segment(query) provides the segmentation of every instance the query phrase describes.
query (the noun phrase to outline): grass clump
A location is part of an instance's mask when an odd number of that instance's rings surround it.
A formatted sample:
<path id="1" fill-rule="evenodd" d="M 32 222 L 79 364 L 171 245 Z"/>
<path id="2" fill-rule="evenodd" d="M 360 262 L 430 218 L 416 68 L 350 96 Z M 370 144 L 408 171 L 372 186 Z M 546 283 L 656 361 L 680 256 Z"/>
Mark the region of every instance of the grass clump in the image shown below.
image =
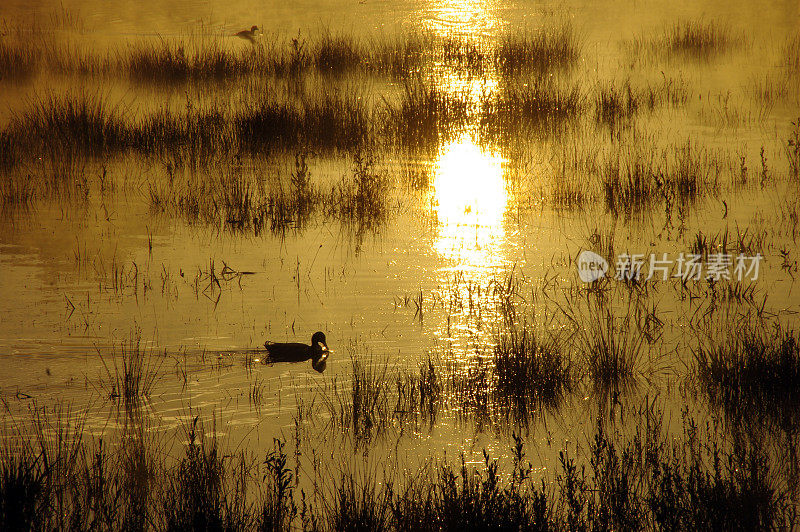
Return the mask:
<path id="1" fill-rule="evenodd" d="M 697 375 L 712 403 L 719 406 L 735 420 L 753 416 L 779 423 L 779 426 L 796 426 L 796 413 L 800 407 L 800 341 L 795 333 L 776 325 L 772 327 L 752 326 L 736 326 L 723 337 L 710 342 L 701 341 L 694 353 L 697 366 Z"/>
<path id="2" fill-rule="evenodd" d="M 540 340 L 534 333 L 526 328 L 519 330 L 515 328 L 501 336 L 494 350 L 495 369 L 497 376 L 497 393 L 500 398 L 506 398 L 522 416 L 539 407 L 556 407 L 572 388 L 574 382 L 571 363 L 567 355 L 563 353 L 559 342 L 554 338 L 544 341 Z"/>
<path id="3" fill-rule="evenodd" d="M 579 40 L 570 24 L 566 23 L 559 25 L 548 25 L 536 32 L 518 33 L 504 35 L 500 38 L 495 51 L 494 62 L 499 71 L 505 75 L 511 75 L 529 71 L 540 73 L 547 73 L 572 67 L 578 60 L 580 53 Z"/>
<path id="4" fill-rule="evenodd" d="M 565 316 L 576 327 L 577 345 L 584 357 L 587 374 L 596 390 L 620 392 L 636 384 L 637 379 L 643 375 L 647 344 L 646 337 L 638 326 L 635 310 L 635 300 L 630 300 L 623 315 L 618 313 L 605 293 L 587 294 L 587 315 L 580 314 L 576 307 L 565 312 Z"/>
<path id="5" fill-rule="evenodd" d="M 405 83 L 403 94 L 398 104 L 388 103 L 385 110 L 385 128 L 390 138 L 394 138 L 401 145 L 412 148 L 437 148 L 440 143 L 452 137 L 458 129 L 466 125 L 471 107 L 468 98 L 462 94 L 452 94 L 435 85 L 428 85 L 419 79 Z"/>
<path id="6" fill-rule="evenodd" d="M 389 427 L 393 418 L 389 392 L 390 381 L 387 377 L 387 366 L 377 367 L 352 358 L 352 371 L 349 383 L 341 383 L 334 379 L 332 386 L 331 393 L 327 394 L 324 401 L 333 423 L 352 435 L 356 444 L 366 443 L 374 437 L 383 434 Z"/>
<path id="7" fill-rule="evenodd" d="M 547 497 L 544 492 L 534 488 L 530 490 L 523 484 L 529 472 L 521 468 L 515 468 L 511 482 L 504 481 L 497 462 L 484 451 L 484 470 L 468 468 L 462 455 L 461 468 L 455 469 L 448 464 L 442 465 L 434 474 L 407 487 L 406 491 L 395 496 L 391 502 L 392 513 L 394 518 L 392 530 L 462 530 L 466 529 L 487 530 L 547 530 L 551 525 Z"/>
<path id="8" fill-rule="evenodd" d="M 703 194 L 718 190 L 718 179 L 722 166 L 719 158 L 713 153 L 704 148 L 695 146 L 689 139 L 684 145 L 674 145 L 664 149 L 658 155 L 654 149 L 648 149 L 645 139 L 637 139 L 633 144 L 625 143 L 613 144 L 616 151 L 599 166 L 601 186 L 607 209 L 616 214 L 622 213 L 629 214 L 639 211 L 657 200 L 662 200 L 671 205 L 676 199 L 684 204 L 694 201 Z"/>
<path id="9" fill-rule="evenodd" d="M 744 43 L 743 37 L 735 34 L 728 28 L 712 22 L 698 21 L 688 21 L 675 24 L 665 29 L 661 35 L 653 38 L 640 37 L 635 39 L 630 46 L 630 50 L 636 55 L 643 53 L 651 57 L 684 58 L 707 61 L 721 54 L 740 46 Z"/>
<path id="10" fill-rule="evenodd" d="M 583 107 L 583 98 L 577 85 L 564 86 L 547 78 L 537 78 L 531 82 L 524 84 L 511 84 L 494 94 L 483 96 L 481 104 L 480 126 L 482 134 L 490 138 L 511 139 L 520 134 L 530 131 L 553 136 L 562 131 L 566 125 L 575 121 Z"/>
<path id="11" fill-rule="evenodd" d="M 713 23 L 699 21 L 697 22 L 688 22 L 675 25 L 666 32 L 665 39 L 665 44 L 670 52 L 683 54 L 698 58 L 708 58 L 715 54 L 725 51 L 740 42 L 731 32 L 728 28 L 718 26 Z"/>
<path id="12" fill-rule="evenodd" d="M 387 221 L 390 210 L 388 177 L 376 169 L 371 154 L 356 152 L 353 173 L 345 176 L 336 184 L 327 189 L 313 180 L 307 161 L 309 154 L 303 150 L 295 153 L 294 169 L 287 178 L 265 179 L 262 174 L 244 169 L 243 164 L 212 166 L 212 171 L 191 172 L 184 178 L 177 177 L 179 170 L 167 165 L 168 177 L 160 176 L 148 184 L 149 203 L 153 211 L 181 217 L 191 224 L 198 223 L 233 232 L 252 232 L 257 235 L 266 229 L 276 235 L 284 235 L 289 231 L 301 232 L 313 221 L 335 220 L 358 235 L 377 230 Z"/>
<path id="13" fill-rule="evenodd" d="M 618 157 L 607 160 L 601 168 L 601 179 L 606 208 L 613 213 L 631 213 L 639 210 L 651 202 L 654 198 L 656 190 L 656 183 L 654 178 L 656 171 L 655 162 L 651 155 L 629 149 L 626 153 L 627 157 Z"/>
<path id="14" fill-rule="evenodd" d="M 606 83 L 599 86 L 595 98 L 595 121 L 599 124 L 614 126 L 618 124 L 626 124 L 641 111 L 645 110 L 650 111 L 662 106 L 668 106 L 679 107 L 686 104 L 689 92 L 684 81 L 665 78 L 658 82 L 652 82 L 640 87 L 634 87 L 628 79 L 620 86 L 616 83 Z"/>
<path id="15" fill-rule="evenodd" d="M 75 148 L 94 154 L 122 149 L 127 145 L 129 129 L 123 116 L 124 111 L 120 105 L 111 105 L 98 94 L 92 95 L 83 94 L 79 96 L 49 97 L 31 105 L 25 113 L 14 117 L 9 132 L 15 139 L 22 139 L 38 148 L 72 151 Z"/>
<path id="16" fill-rule="evenodd" d="M 451 68 L 470 73 L 474 75 L 481 75 L 489 65 L 489 55 L 484 46 L 480 41 L 465 38 L 461 36 L 449 36 L 442 39 L 440 43 L 442 60 Z"/>
<path id="17" fill-rule="evenodd" d="M 728 451 L 715 437 L 701 442 L 698 428 L 691 419 L 685 419 L 683 437 L 674 437 L 665 432 L 656 412 L 640 413 L 635 434 L 627 437 L 598 425 L 579 464 L 567 451 L 561 451 L 555 478 L 533 479 L 533 465 L 525 459 L 525 442 L 514 434 L 513 465 L 505 470 L 484 450 L 481 466 L 468 466 L 463 455 L 459 468 L 446 463 L 422 469 L 401 487 L 391 483 L 379 489 L 369 480 L 360 485 L 347 476 L 337 486 L 344 494 L 334 514 L 336 524 L 350 523 L 350 529 L 407 530 L 665 530 L 775 529 L 792 526 L 794 515 L 788 492 L 773 485 L 775 481 L 767 459 L 754 443 L 742 444 Z"/>
<path id="18" fill-rule="evenodd" d="M 799 35 L 789 39 L 783 49 L 784 63 L 790 76 L 792 75 L 797 76 L 800 71 L 800 35 Z"/>
<path id="19" fill-rule="evenodd" d="M 38 67 L 39 56 L 35 50 L 29 47 L 23 45 L 13 44 L 4 38 L 0 36 L 0 81 L 25 78 L 33 74 Z"/>
<path id="20" fill-rule="evenodd" d="M 241 76 L 262 70 L 258 64 L 259 52 L 265 53 L 263 48 L 254 48 L 248 51 L 235 51 L 225 48 L 223 42 L 218 39 L 206 39 L 196 43 L 177 40 L 169 40 L 161 38 L 156 45 L 146 42 L 131 46 L 128 50 L 118 52 L 115 68 L 124 72 L 134 81 L 184 82 L 190 80 L 222 80 Z"/>
<path id="21" fill-rule="evenodd" d="M 323 487 L 314 486 L 314 497 L 323 492 L 332 494 L 318 506 L 310 506 L 302 489 L 299 506 L 296 500 L 297 485 L 284 444 L 277 440 L 261 467 L 238 452 L 225 452 L 214 437 L 206 436 L 197 416 L 186 429 L 187 441 L 174 465 L 154 466 L 153 449 L 143 440 L 141 427 L 121 439 L 118 452 L 100 443 L 93 448 L 84 439 L 81 418 L 36 409 L 29 433 L 3 438 L 0 456 L 0 525 L 3 529 L 64 530 L 288 530 L 292 528 L 350 530 L 431 530 L 496 529 L 507 530 L 679 530 L 788 529 L 795 525 L 796 507 L 789 494 L 785 479 L 778 475 L 758 440 L 732 440 L 713 422 L 703 429 L 684 413 L 682 436 L 666 428 L 654 404 L 626 413 L 635 420 L 633 433 L 610 429 L 600 420 L 580 456 L 562 450 L 553 475 L 540 477 L 525 456 L 526 442 L 514 433 L 510 467 L 485 452 L 477 466 L 469 465 L 464 454 L 458 467 L 444 461 L 409 472 L 404 468 L 402 484 L 393 480 L 391 463 L 359 479 L 352 473 L 334 477 Z"/>
<path id="22" fill-rule="evenodd" d="M 334 35 L 327 31 L 320 36 L 311 49 L 312 60 L 318 70 L 325 73 L 340 74 L 347 71 L 356 69 L 366 57 L 364 47 L 358 43 L 352 35 Z"/>
<path id="23" fill-rule="evenodd" d="M 184 456 L 174 469 L 168 472 L 164 481 L 163 495 L 155 509 L 156 514 L 162 523 L 156 527 L 166 530 L 256 530 L 260 520 L 276 519 L 270 522 L 278 525 L 284 523 L 285 496 L 279 497 L 277 506 L 265 504 L 259 516 L 256 505 L 248 500 L 248 486 L 246 480 L 251 468 L 243 456 L 225 455 L 220 451 L 215 435 L 210 438 L 204 435 L 202 424 L 196 416 L 187 433 L 188 439 Z"/>
<path id="24" fill-rule="evenodd" d="M 159 361 L 156 357 L 141 346 L 141 332 L 137 330 L 131 334 L 129 341 L 121 343 L 121 351 L 119 356 L 113 356 L 110 365 L 101 357 L 105 374 L 101 382 L 101 387 L 111 399 L 122 400 L 127 404 L 136 404 L 143 398 L 149 397 L 159 377 L 159 373 L 163 360 Z M 125 272 L 115 266 L 112 273 L 115 277 Z"/>
<path id="25" fill-rule="evenodd" d="M 636 115 L 641 104 L 639 97 L 632 88 L 628 80 L 620 90 L 613 85 L 601 86 L 596 97 L 595 106 L 596 111 L 595 115 L 597 123 L 603 123 L 609 125 L 613 125 L 619 121 L 625 121 Z"/>
<path id="26" fill-rule="evenodd" d="M 356 226 L 358 233 L 368 230 L 373 230 L 385 222 L 388 212 L 388 202 L 389 180 L 387 176 L 376 171 L 370 154 L 364 154 L 358 151 L 354 157 L 354 168 L 351 177 L 343 179 L 333 190 L 329 199 L 323 204 L 331 206 L 334 216 L 339 220 L 347 224 Z"/>
<path id="27" fill-rule="evenodd" d="M 378 37 L 373 37 L 368 43 L 371 53 L 367 63 L 373 71 L 385 73 L 393 78 L 400 79 L 419 76 L 426 57 L 433 45 L 433 38 L 429 34 L 413 32 L 408 34 Z"/>
<path id="28" fill-rule="evenodd" d="M 301 146 L 330 150 L 334 149 L 345 150 L 363 145 L 368 139 L 371 127 L 372 118 L 362 99 L 354 95 L 346 95 L 335 93 L 313 98 L 309 98 L 296 105 L 270 99 L 266 99 L 254 105 L 248 105 L 234 111 L 231 120 L 235 137 L 242 147 L 253 153 L 267 152 L 273 149 Z"/>

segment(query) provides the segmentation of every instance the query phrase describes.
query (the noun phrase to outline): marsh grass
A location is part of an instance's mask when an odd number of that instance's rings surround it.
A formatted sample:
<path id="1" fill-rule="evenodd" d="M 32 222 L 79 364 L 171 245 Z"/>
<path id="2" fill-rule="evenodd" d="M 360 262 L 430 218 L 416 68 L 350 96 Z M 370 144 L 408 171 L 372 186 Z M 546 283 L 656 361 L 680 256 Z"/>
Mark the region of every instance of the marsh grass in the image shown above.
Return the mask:
<path id="1" fill-rule="evenodd" d="M 225 47 L 220 39 L 184 40 L 169 40 L 162 37 L 155 43 L 139 43 L 117 53 L 115 69 L 124 71 L 132 79 L 139 82 L 184 82 L 190 80 L 222 80 L 245 75 L 258 70 L 256 61 L 266 55 L 263 47 L 246 51 L 233 51 Z"/>
<path id="2" fill-rule="evenodd" d="M 537 31 L 511 34 L 506 34 L 500 37 L 496 47 L 494 61 L 496 68 L 505 75 L 518 74 L 523 72 L 546 73 L 567 70 L 575 65 L 580 55 L 581 50 L 580 39 L 569 23 L 545 25 Z"/>
<path id="3" fill-rule="evenodd" d="M 464 37 L 440 37 L 427 32 L 395 35 L 378 35 L 362 38 L 346 33 L 335 33 L 323 27 L 311 36 L 260 35 L 257 40 L 246 45 L 223 34 L 192 34 L 169 38 L 148 39 L 101 53 L 92 51 L 69 39 L 56 39 L 42 34 L 38 40 L 25 36 L 17 42 L 4 38 L 0 42 L 0 78 L 23 78 L 44 69 L 67 75 L 122 77 L 141 83 L 174 84 L 218 82 L 255 75 L 289 77 L 312 73 L 339 75 L 358 72 L 374 75 L 388 75 L 395 79 L 411 79 L 423 69 L 441 61 L 450 67 L 477 74 L 496 69 L 501 75 L 513 76 L 528 72 L 544 73 L 568 69 L 575 64 L 580 52 L 579 39 L 568 23 L 546 25 L 534 31 L 506 34 L 496 43 Z"/>
<path id="4" fill-rule="evenodd" d="M 435 38 L 427 33 L 412 32 L 401 35 L 374 36 L 367 40 L 367 45 L 372 52 L 368 61 L 372 70 L 386 74 L 395 79 L 402 79 L 419 75 L 425 65 L 429 51 L 434 45 Z"/>
<path id="5" fill-rule="evenodd" d="M 290 454 L 279 439 L 262 463 L 223 448 L 215 437 L 204 434 L 203 421 L 196 417 L 184 429 L 187 440 L 173 465 L 154 463 L 154 442 L 138 436 L 121 439 L 119 448 L 85 440 L 81 417 L 57 408 L 51 411 L 35 408 L 27 429 L 4 435 L 0 459 L 0 524 L 5 529 L 24 529 L 185 530 L 287 530 L 291 528 L 351 530 L 454 530 L 491 527 L 532 530 L 569 529 L 708 530 L 744 528 L 775 529 L 795 526 L 796 510 L 783 479 L 755 440 L 732 441 L 713 422 L 703 429 L 684 413 L 682 437 L 664 428 L 663 417 L 653 403 L 627 414 L 635 420 L 633 434 L 616 431 L 599 422 L 587 441 L 584 454 L 563 450 L 553 474 L 537 475 L 525 454 L 526 442 L 515 433 L 510 467 L 483 450 L 483 461 L 469 466 L 463 454 L 459 465 L 443 460 L 408 471 L 399 481 L 392 480 L 392 463 L 383 462 L 373 473 L 362 475 L 344 472 L 318 488 L 329 494 L 316 506 L 308 505 L 302 489 L 299 503 Z"/>
<path id="6" fill-rule="evenodd" d="M 340 91 L 305 99 L 297 106 L 282 102 L 267 99 L 253 104 L 246 104 L 241 108 L 236 110 L 231 118 L 234 132 L 241 146 L 255 153 L 278 147 L 287 148 L 298 145 L 311 149 L 350 149 L 364 144 L 371 130 L 372 117 L 362 98 L 352 92 L 345 94 Z"/>
<path id="7" fill-rule="evenodd" d="M 450 408 L 455 410 L 456 417 L 463 421 L 472 421 L 480 428 L 491 426 L 497 416 L 502 416 L 497 411 L 497 407 L 505 403 L 493 403 L 494 380 L 488 357 L 478 355 L 470 358 L 466 363 L 459 363 L 452 361 L 445 365 L 442 374 L 443 385 Z"/>
<path id="8" fill-rule="evenodd" d="M 402 145 L 414 149 L 430 149 L 438 147 L 441 143 L 450 138 L 461 128 L 466 125 L 470 112 L 471 104 L 466 94 L 450 93 L 434 84 L 428 84 L 419 78 L 404 83 L 404 91 L 398 104 L 386 102 L 385 111 L 384 128 L 389 138 L 393 138 Z"/>
<path id="9" fill-rule="evenodd" d="M 391 530 L 454 530 L 467 529 L 486 530 L 490 529 L 507 530 L 517 529 L 532 530 L 547 530 L 550 524 L 550 511 L 544 489 L 529 488 L 523 466 L 514 468 L 511 483 L 504 479 L 497 461 L 484 451 L 484 467 L 467 467 L 463 454 L 459 468 L 446 463 L 425 476 L 409 483 L 390 500 L 394 520 Z"/>
<path id="10" fill-rule="evenodd" d="M 527 425 L 545 411 L 551 411 L 559 407 L 577 382 L 568 358 L 555 339 L 538 340 L 531 331 L 506 335 L 491 357 L 476 357 L 468 363 L 429 359 L 419 365 L 418 373 L 389 368 L 385 363 L 369 365 L 354 358 L 348 380 L 334 382 L 322 400 L 332 421 L 327 428 L 339 430 L 351 436 L 357 446 L 411 430 L 433 429 L 435 420 L 446 414 L 465 422 L 474 422 L 479 427 L 490 426 L 503 431 L 518 424 Z"/>
<path id="11" fill-rule="evenodd" d="M 122 401 L 127 405 L 136 405 L 144 398 L 149 397 L 156 383 L 160 377 L 159 373 L 165 359 L 159 357 L 141 347 L 141 332 L 137 329 L 131 335 L 128 341 L 121 344 L 120 355 L 112 354 L 112 360 L 109 365 L 101 356 L 101 361 L 105 374 L 100 378 L 99 386 L 105 393 L 108 398 Z"/>
<path id="12" fill-rule="evenodd" d="M 709 255 L 716 254 L 733 254 L 732 260 L 734 264 L 739 255 L 754 256 L 764 253 L 767 246 L 767 231 L 751 227 L 747 227 L 743 230 L 736 224 L 735 233 L 728 228 L 708 235 L 699 230 L 689 242 L 689 249 L 693 254 L 700 255 L 704 260 L 708 260 Z"/>
<path id="13" fill-rule="evenodd" d="M 164 444 L 145 437 L 141 425 L 115 444 L 110 446 L 102 440 L 85 440 L 83 418 L 58 406 L 50 412 L 39 408 L 27 425 L 4 437 L 0 454 L 0 525 L 5 530 L 222 530 L 239 531 L 262 530 L 288 530 L 297 513 L 293 496 L 292 473 L 287 467 L 288 456 L 279 440 L 261 465 L 240 452 L 225 452 L 215 437 L 203 434 L 203 420 L 196 418 L 184 429 L 187 441 L 173 465 L 169 465 Z"/>
<path id="14" fill-rule="evenodd" d="M 179 178 L 172 167 L 168 167 L 169 179 L 158 178 L 148 182 L 148 198 L 152 211 L 181 217 L 191 224 L 202 224 L 224 231 L 259 234 L 266 230 L 276 235 L 303 231 L 312 222 L 336 221 L 359 236 L 379 230 L 386 222 L 391 211 L 390 184 L 384 171 L 377 169 L 371 154 L 358 152 L 354 155 L 352 173 L 346 174 L 336 183 L 329 186 L 320 183 L 313 177 L 308 164 L 309 153 L 304 151 L 295 152 L 294 169 L 287 178 L 268 179 L 258 171 L 247 169 L 241 164 L 232 167 L 226 164 L 216 165 L 209 171 L 191 172 L 184 178 Z"/>
<path id="15" fill-rule="evenodd" d="M 353 36 L 344 34 L 334 35 L 329 30 L 322 32 L 314 41 L 311 51 L 311 59 L 317 69 L 323 72 L 339 75 L 346 71 L 358 68 L 363 60 L 370 61 L 363 44 L 357 42 Z"/>
<path id="16" fill-rule="evenodd" d="M 41 60 L 38 66 L 40 70 L 67 76 L 101 77 L 110 74 L 113 70 L 113 62 L 111 54 L 107 51 L 103 52 L 98 52 L 75 42 L 49 39 L 43 39 L 40 46 L 41 54 Z M 38 46 L 38 42 L 32 45 Z"/>
<path id="17" fill-rule="evenodd" d="M 91 94 L 83 93 L 79 95 L 67 95 L 63 97 L 50 96 L 31 102 L 26 111 L 13 117 L 9 133 L 15 140 L 24 139 L 30 143 L 34 143 L 34 150 L 72 150 L 76 148 L 94 155 L 126 147 L 128 130 L 123 115 L 124 111 L 120 104 L 111 104 L 99 93 Z"/>
<path id="18" fill-rule="evenodd" d="M 389 201 L 388 196 L 390 189 L 389 177 L 384 173 L 376 170 L 374 161 L 369 153 L 356 152 L 353 158 L 353 168 L 351 176 L 345 177 L 334 187 L 329 196 L 321 200 L 322 206 L 328 206 L 335 218 L 350 226 L 354 226 L 358 234 L 368 231 L 373 231 L 386 222 L 389 211 Z"/>
<path id="19" fill-rule="evenodd" d="M 783 52 L 784 64 L 790 77 L 796 77 L 800 71 L 800 35 L 798 35 L 789 39 L 783 48 Z"/>
<path id="20" fill-rule="evenodd" d="M 639 326 L 636 310 L 636 299 L 630 298 L 622 313 L 614 307 L 607 294 L 587 294 L 586 314 L 582 313 L 577 305 L 564 309 L 564 316 L 574 325 L 576 346 L 583 358 L 586 374 L 595 390 L 602 392 L 610 391 L 617 395 L 633 387 L 643 378 L 649 378 L 647 364 L 649 357 L 649 349 L 647 337 Z"/>
<path id="21" fill-rule="evenodd" d="M 35 196 L 33 178 L 28 174 L 23 177 L 13 177 L 7 174 L 5 174 L 0 177 L 0 209 L 3 214 L 7 215 L 19 212 L 25 212 L 32 206 Z"/>
<path id="22" fill-rule="evenodd" d="M 596 123 L 612 127 L 622 125 L 628 125 L 640 112 L 645 111 L 651 112 L 662 107 L 680 108 L 687 103 L 689 95 L 689 89 L 684 79 L 664 78 L 658 81 L 650 81 L 642 85 L 633 85 L 629 78 L 623 83 L 615 82 L 599 83 L 594 99 L 595 117 Z"/>
<path id="23" fill-rule="evenodd" d="M 555 81 L 545 78 L 537 78 L 524 84 L 509 84 L 496 93 L 483 96 L 481 100 L 480 129 L 482 136 L 488 139 L 508 141 L 516 136 L 530 131 L 550 136 L 555 136 L 564 131 L 565 126 L 575 122 L 585 106 L 585 98 L 582 94 L 578 85 Z"/>
<path id="24" fill-rule="evenodd" d="M 700 21 L 701 22 L 690 22 L 675 25 L 666 32 L 664 41 L 669 50 L 673 53 L 685 54 L 697 58 L 707 59 L 715 54 L 724 52 L 735 46 L 743 44 L 743 39 L 733 34 L 730 29 L 726 27 Z"/>
<path id="25" fill-rule="evenodd" d="M 447 66 L 455 71 L 464 71 L 477 76 L 484 74 L 486 70 L 490 65 L 490 52 L 484 44 L 480 41 L 462 37 L 463 36 L 448 36 L 442 38 L 440 43 L 442 60 Z"/>
<path id="26" fill-rule="evenodd" d="M 351 434 L 357 445 L 368 442 L 374 437 L 384 434 L 391 426 L 394 417 L 390 397 L 391 380 L 387 378 L 388 369 L 386 365 L 380 366 L 365 363 L 352 356 L 351 361 L 351 373 L 349 382 L 341 382 L 336 379 L 331 385 L 329 393 L 324 396 L 323 401 L 334 425 Z"/>
<path id="27" fill-rule="evenodd" d="M 600 179 L 606 206 L 609 211 L 616 214 L 629 214 L 641 210 L 659 200 L 670 206 L 677 200 L 680 205 L 689 204 L 702 195 L 719 191 L 719 179 L 724 167 L 718 155 L 703 147 L 696 146 L 689 140 L 685 144 L 670 146 L 662 150 L 659 157 L 655 150 L 648 150 L 644 140 L 640 139 L 634 144 L 621 142 L 614 145 L 614 150 L 599 167 Z"/>
<path id="28" fill-rule="evenodd" d="M 379 480 L 368 475 L 358 476 L 350 471 L 341 475 L 339 481 L 335 483 L 332 503 L 326 506 L 324 518 L 328 529 L 332 530 L 353 531 L 372 531 L 381 532 L 393 530 L 392 523 L 391 503 L 392 499 L 392 484 L 379 484 Z"/>
<path id="29" fill-rule="evenodd" d="M 133 151 L 146 155 L 168 156 L 195 166 L 206 166 L 224 156 L 227 160 L 241 151 L 264 155 L 279 149 L 289 149 L 300 146 L 321 151 L 349 150 L 366 144 L 374 120 L 362 98 L 353 93 L 326 93 L 307 98 L 298 103 L 289 102 L 268 91 L 266 95 L 243 99 L 237 107 L 217 102 L 201 105 L 189 99 L 183 111 L 168 106 L 148 114 L 135 113 L 123 101 L 114 102 L 100 93 L 57 96 L 51 95 L 30 102 L 24 111 L 14 115 L 10 125 L 3 133 L 1 154 L 5 161 L 27 159 L 51 152 L 61 155 L 65 152 L 101 156 Z"/>
<path id="30" fill-rule="evenodd" d="M 36 50 L 11 42 L 4 37 L 0 37 L 0 81 L 5 81 L 11 79 L 25 79 L 34 73 L 37 67 L 38 57 Z"/>
<path id="31" fill-rule="evenodd" d="M 663 57 L 670 58 L 690 58 L 696 60 L 708 61 L 722 54 L 744 46 L 745 40 L 743 36 L 734 32 L 730 28 L 708 21 L 699 20 L 677 23 L 663 30 L 661 35 L 654 37 L 637 37 L 629 45 L 629 50 L 635 55 L 645 55 L 655 58 Z"/>
<path id="32" fill-rule="evenodd" d="M 800 181 L 800 118 L 791 123 L 792 128 L 785 146 L 784 149 L 788 164 L 790 180 L 796 183 Z"/>
<path id="33" fill-rule="evenodd" d="M 336 485 L 344 491 L 334 513 L 337 524 L 348 523 L 352 530 L 461 530 L 465 529 L 538 530 L 631 530 L 701 530 L 791 527 L 796 519 L 788 491 L 777 483 L 773 468 L 755 443 L 745 443 L 732 448 L 711 436 L 712 428 L 701 440 L 701 430 L 692 419 L 683 418 L 683 436 L 672 437 L 664 429 L 657 411 L 637 413 L 637 428 L 632 436 L 625 436 L 598 423 L 580 460 L 562 450 L 553 477 L 534 477 L 532 464 L 525 459 L 523 440 L 515 435 L 511 467 L 505 468 L 484 449 L 481 465 L 467 465 L 464 455 L 456 466 L 445 460 L 424 468 L 404 481 L 377 487 L 370 478 L 357 483 L 352 476 L 345 476 Z"/>
<path id="34" fill-rule="evenodd" d="M 656 165 L 652 155 L 629 148 L 616 158 L 607 159 L 601 168 L 601 179 L 606 208 L 613 213 L 631 213 L 639 210 L 654 200 L 657 186 L 655 181 Z"/>
<path id="35" fill-rule="evenodd" d="M 254 528 L 258 520 L 257 508 L 248 499 L 248 476 L 254 466 L 242 455 L 224 455 L 219 448 L 215 436 L 204 436 L 203 425 L 196 417 L 191 426 L 187 428 L 188 441 L 184 457 L 166 477 L 163 488 L 163 496 L 154 511 L 162 523 L 158 528 L 169 530 L 245 530 Z"/>
<path id="36" fill-rule="evenodd" d="M 451 415 L 462 421 L 475 423 L 480 427 L 489 425 L 501 431 L 518 424 L 527 425 L 544 413 L 556 410 L 574 389 L 577 382 L 577 375 L 559 339 L 521 328 L 508 331 L 498 338 L 496 347 L 484 356 L 473 356 L 468 362 L 430 358 L 419 364 L 418 372 L 389 368 L 386 363 L 368 364 L 354 359 L 349 380 L 334 382 L 323 400 L 332 421 L 330 427 L 351 435 L 358 444 L 409 430 L 433 429 L 434 423 L 441 415 Z"/>
<path id="37" fill-rule="evenodd" d="M 748 324 L 729 324 L 725 335 L 712 334 L 710 342 L 705 336 L 701 337 L 697 347 L 693 350 L 698 378 L 712 404 L 721 408 L 732 420 L 763 419 L 792 433 L 799 429 L 796 413 L 800 407 L 800 344 L 796 333 L 777 324 L 769 325 L 754 320 Z"/>
<path id="38" fill-rule="evenodd" d="M 596 97 L 595 105 L 596 111 L 595 115 L 597 123 L 604 123 L 608 125 L 613 125 L 619 121 L 625 121 L 636 115 L 641 104 L 639 97 L 634 91 L 629 80 L 620 89 L 612 85 L 601 86 Z"/>
<path id="39" fill-rule="evenodd" d="M 573 388 L 575 381 L 571 362 L 560 341 L 555 337 L 542 339 L 527 325 L 519 328 L 514 328 L 501 336 L 494 350 L 495 371 L 497 376 L 497 399 L 512 404 L 515 416 L 521 419 L 531 418 L 531 413 L 541 408 L 556 408 Z"/>

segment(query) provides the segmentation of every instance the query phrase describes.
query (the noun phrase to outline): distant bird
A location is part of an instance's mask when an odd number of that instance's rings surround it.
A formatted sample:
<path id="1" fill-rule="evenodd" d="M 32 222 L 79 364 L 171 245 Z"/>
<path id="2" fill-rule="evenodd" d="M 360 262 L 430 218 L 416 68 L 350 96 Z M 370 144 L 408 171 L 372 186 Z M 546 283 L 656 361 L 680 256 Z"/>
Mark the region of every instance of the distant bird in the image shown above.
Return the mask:
<path id="1" fill-rule="evenodd" d="M 255 42 L 255 38 L 258 33 L 259 29 L 256 25 L 253 25 L 250 30 L 243 30 L 236 33 L 233 35 L 245 39 L 251 42 Z"/>
<path id="2" fill-rule="evenodd" d="M 326 361 L 329 355 L 330 351 L 326 343 L 326 338 L 324 333 L 319 331 L 313 334 L 310 346 L 302 343 L 279 343 L 266 341 L 264 345 L 267 351 L 268 356 L 263 361 L 264 363 L 279 362 L 300 362 L 311 360 L 313 369 L 321 373 L 326 369 Z"/>

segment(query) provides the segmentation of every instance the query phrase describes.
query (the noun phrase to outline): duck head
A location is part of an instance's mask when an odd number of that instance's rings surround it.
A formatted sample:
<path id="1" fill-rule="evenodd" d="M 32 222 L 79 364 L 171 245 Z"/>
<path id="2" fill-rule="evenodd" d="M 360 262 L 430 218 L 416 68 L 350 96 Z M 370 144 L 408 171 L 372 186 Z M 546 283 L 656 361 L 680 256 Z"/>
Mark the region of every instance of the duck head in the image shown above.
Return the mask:
<path id="1" fill-rule="evenodd" d="M 314 357 L 318 357 L 324 355 L 326 355 L 329 350 L 326 342 L 326 338 L 323 332 L 317 331 L 319 332 L 314 333 L 311 340 L 311 347 Z"/>
<path id="2" fill-rule="evenodd" d="M 330 351 L 326 343 L 326 339 L 323 332 L 316 332 L 312 337 L 312 342 L 311 349 L 313 354 L 312 363 L 312 368 L 321 374 L 326 368 L 326 362 Z"/>

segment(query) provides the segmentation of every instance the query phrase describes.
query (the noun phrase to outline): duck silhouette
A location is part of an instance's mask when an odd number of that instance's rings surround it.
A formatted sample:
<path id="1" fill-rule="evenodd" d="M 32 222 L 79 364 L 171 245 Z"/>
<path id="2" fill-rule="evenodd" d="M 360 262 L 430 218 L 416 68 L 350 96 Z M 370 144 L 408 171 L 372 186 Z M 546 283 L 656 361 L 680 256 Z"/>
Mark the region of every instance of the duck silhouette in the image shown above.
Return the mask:
<path id="1" fill-rule="evenodd" d="M 303 362 L 311 359 L 313 369 L 321 373 L 326 369 L 326 362 L 329 355 L 330 351 L 326 343 L 326 338 L 323 332 L 318 331 L 314 333 L 311 339 L 311 345 L 300 343 L 281 343 L 266 341 L 264 345 L 267 351 L 267 357 L 262 361 L 265 363 L 280 362 Z"/>
<path id="2" fill-rule="evenodd" d="M 259 29 L 256 25 L 253 25 L 250 30 L 243 30 L 238 32 L 233 35 L 239 37 L 243 39 L 249 40 L 251 42 L 255 42 L 255 38 L 258 33 Z"/>

